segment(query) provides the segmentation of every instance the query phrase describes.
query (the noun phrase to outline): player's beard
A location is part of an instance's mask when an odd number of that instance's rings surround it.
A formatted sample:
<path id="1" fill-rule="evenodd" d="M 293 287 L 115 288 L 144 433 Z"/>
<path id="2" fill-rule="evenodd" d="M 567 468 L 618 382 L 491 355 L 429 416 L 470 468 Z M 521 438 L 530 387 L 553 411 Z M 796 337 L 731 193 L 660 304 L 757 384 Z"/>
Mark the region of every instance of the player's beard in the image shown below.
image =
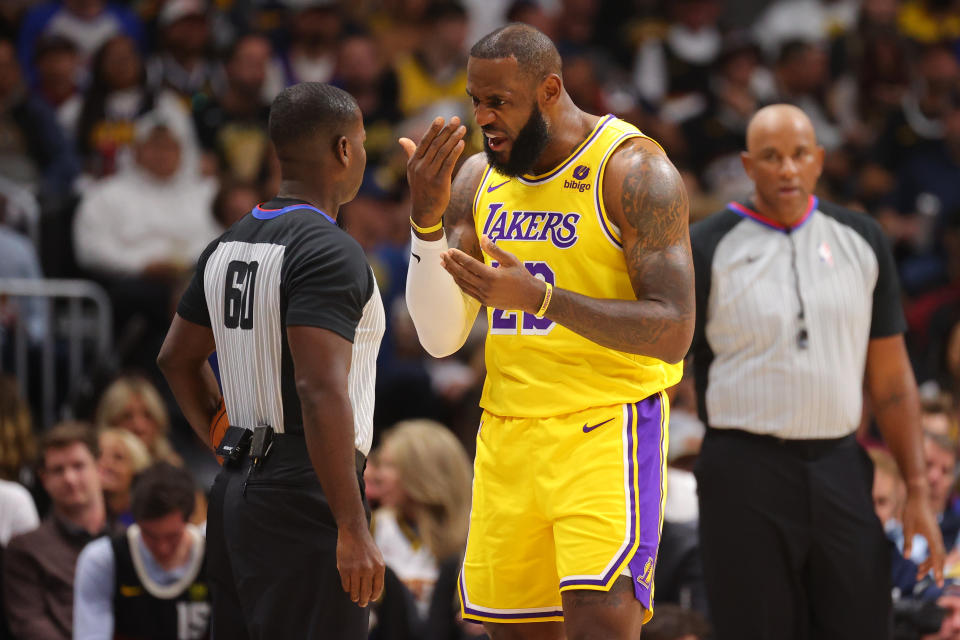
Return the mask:
<path id="1" fill-rule="evenodd" d="M 501 174 L 510 177 L 514 177 L 529 173 L 544 150 L 549 140 L 548 127 L 536 102 L 528 119 L 511 144 L 508 159 L 504 162 L 498 160 L 497 153 L 489 148 L 488 141 L 485 135 L 483 140 L 484 148 L 489 164 Z"/>

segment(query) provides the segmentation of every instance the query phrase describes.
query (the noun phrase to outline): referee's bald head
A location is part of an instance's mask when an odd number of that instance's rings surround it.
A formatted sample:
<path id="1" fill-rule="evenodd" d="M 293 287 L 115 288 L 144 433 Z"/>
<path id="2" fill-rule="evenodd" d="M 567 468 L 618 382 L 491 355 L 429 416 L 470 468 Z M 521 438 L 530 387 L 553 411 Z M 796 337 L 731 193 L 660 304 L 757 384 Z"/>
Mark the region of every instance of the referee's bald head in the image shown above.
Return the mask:
<path id="1" fill-rule="evenodd" d="M 328 84 L 317 82 L 303 82 L 286 88 L 278 94 L 271 105 L 268 130 L 281 162 L 304 159 L 304 147 L 316 143 L 331 149 L 338 139 L 347 135 L 361 116 L 357 102 L 349 93 Z"/>

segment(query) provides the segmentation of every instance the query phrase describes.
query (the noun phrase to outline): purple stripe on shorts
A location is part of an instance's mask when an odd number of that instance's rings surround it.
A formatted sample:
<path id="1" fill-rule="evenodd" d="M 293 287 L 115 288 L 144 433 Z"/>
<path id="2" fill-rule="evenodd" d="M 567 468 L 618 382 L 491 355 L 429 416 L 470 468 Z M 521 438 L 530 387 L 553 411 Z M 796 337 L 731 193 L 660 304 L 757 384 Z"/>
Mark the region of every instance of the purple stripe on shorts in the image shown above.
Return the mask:
<path id="1" fill-rule="evenodd" d="M 663 443 L 667 426 L 664 422 L 661 394 L 659 393 L 637 404 L 638 419 L 639 456 L 637 469 L 640 492 L 638 505 L 641 525 L 637 551 L 629 564 L 636 596 L 646 609 L 651 609 L 653 579 L 660 536 L 661 508 L 663 497 L 662 459 Z"/>
<path id="2" fill-rule="evenodd" d="M 533 612 L 490 612 L 477 610 L 469 606 L 467 601 L 463 568 L 461 570 L 459 581 L 460 596 L 464 614 L 484 618 L 505 619 L 503 620 L 557 617 L 563 617 L 563 612 L 562 607 L 553 610 Z"/>

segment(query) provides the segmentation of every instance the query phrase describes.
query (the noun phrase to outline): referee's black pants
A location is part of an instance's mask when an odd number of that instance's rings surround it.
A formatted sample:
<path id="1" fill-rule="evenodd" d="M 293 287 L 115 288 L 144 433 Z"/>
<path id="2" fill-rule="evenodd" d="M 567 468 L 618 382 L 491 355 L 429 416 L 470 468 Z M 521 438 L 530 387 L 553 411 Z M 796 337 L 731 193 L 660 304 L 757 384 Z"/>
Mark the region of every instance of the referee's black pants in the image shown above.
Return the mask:
<path id="1" fill-rule="evenodd" d="M 738 431 L 708 429 L 696 469 L 699 499 L 701 548 L 704 576 L 716 640 L 888 640 L 891 636 L 891 584 L 889 547 L 872 504 L 873 467 L 869 458 L 852 436 L 840 440 L 788 442 Z"/>
<path id="2" fill-rule="evenodd" d="M 250 461 L 245 456 L 242 466 L 222 469 L 214 483 L 209 502 L 207 528 L 207 561 L 212 600 L 212 637 L 216 640 L 255 640 L 304 639 L 359 640 L 367 638 L 369 609 L 357 606 L 343 590 L 336 564 L 337 527 L 308 455 L 303 437 L 295 434 L 277 435 L 269 455 L 250 476 L 244 496 L 243 487 Z"/>

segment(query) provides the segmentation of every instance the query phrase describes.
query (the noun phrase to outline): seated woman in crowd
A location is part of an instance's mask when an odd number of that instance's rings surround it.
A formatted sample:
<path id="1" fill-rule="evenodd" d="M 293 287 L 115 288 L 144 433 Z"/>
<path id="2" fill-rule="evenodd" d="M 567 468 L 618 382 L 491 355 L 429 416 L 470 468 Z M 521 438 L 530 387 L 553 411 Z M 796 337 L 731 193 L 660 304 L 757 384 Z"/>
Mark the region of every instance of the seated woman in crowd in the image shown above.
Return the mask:
<path id="1" fill-rule="evenodd" d="M 174 450 L 167 437 L 169 426 L 169 417 L 165 406 L 159 393 L 152 383 L 140 376 L 129 375 L 120 377 L 106 389 L 97 407 L 95 419 L 98 430 L 114 427 L 126 429 L 138 437 L 146 446 L 154 461 L 165 461 L 178 466 L 182 466 L 182 459 Z"/>
<path id="2" fill-rule="evenodd" d="M 133 523 L 133 517 L 130 509 L 132 484 L 135 476 L 151 464 L 151 458 L 146 446 L 139 438 L 130 431 L 119 428 L 108 428 L 99 433 L 99 445 L 100 449 L 98 465 L 108 518 L 112 522 L 126 527 Z"/>
<path id="3" fill-rule="evenodd" d="M 452 432 L 441 424 L 426 420 L 400 422 L 386 433 L 378 451 L 376 472 L 382 507 L 374 513 L 373 532 L 386 564 L 414 596 L 416 613 L 421 622 L 425 620 L 441 562 L 462 553 L 466 540 L 470 507 L 471 465 L 464 449 Z"/>

